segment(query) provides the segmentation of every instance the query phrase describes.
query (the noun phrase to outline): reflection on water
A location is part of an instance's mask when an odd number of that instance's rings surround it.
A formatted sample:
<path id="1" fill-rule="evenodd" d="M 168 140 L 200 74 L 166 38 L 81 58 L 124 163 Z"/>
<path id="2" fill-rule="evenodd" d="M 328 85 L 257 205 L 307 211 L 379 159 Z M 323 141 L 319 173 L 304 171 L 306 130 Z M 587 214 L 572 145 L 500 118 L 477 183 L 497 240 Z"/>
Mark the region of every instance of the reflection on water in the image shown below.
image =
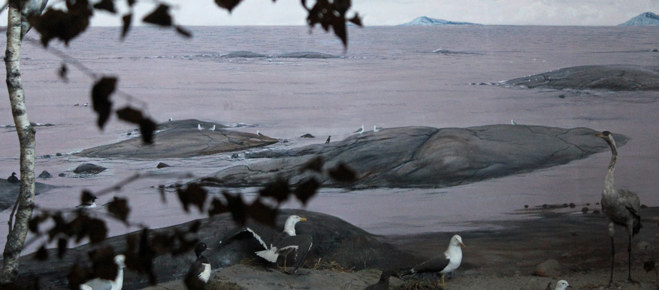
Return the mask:
<path id="1" fill-rule="evenodd" d="M 254 124 L 236 129 L 288 140 L 272 147 L 280 149 L 322 142 L 331 135 L 333 140 L 342 140 L 363 124 L 368 128 L 407 126 L 462 127 L 511 122 L 562 127 L 586 127 L 626 134 L 632 140 L 620 150 L 616 184 L 638 192 L 644 205 L 659 206 L 659 196 L 654 194 L 659 170 L 657 119 L 657 92 L 584 92 L 504 88 L 487 84 L 570 66 L 594 64 L 658 64 L 659 54 L 650 51 L 659 46 L 654 28 L 622 27 L 536 27 L 480 26 L 472 27 L 377 27 L 351 30 L 349 49 L 345 55 L 339 42 L 330 34 L 316 33 L 309 35 L 306 27 L 192 27 L 195 37 L 186 41 L 168 32 L 136 27 L 125 42 L 118 42 L 118 28 L 95 28 L 63 50 L 96 71 L 120 77 L 119 88 L 148 104 L 148 112 L 157 120 L 196 118 L 220 122 Z M 131 220 L 159 227 L 201 217 L 197 213 L 184 214 L 175 195 L 169 192 L 167 204 L 162 204 L 156 186 L 188 180 L 177 177 L 189 172 L 198 178 L 228 166 L 255 161 L 231 158 L 231 153 L 187 159 L 168 159 L 152 161 L 88 159 L 67 154 L 81 149 L 122 140 L 133 127 L 113 119 L 103 132 L 96 129 L 91 108 L 80 105 L 88 102 L 91 81 L 77 71 L 70 71 L 68 83 L 59 80 L 56 73 L 61 61 L 36 46 L 25 45 L 23 53 L 23 79 L 31 121 L 56 125 L 37 128 L 37 174 L 46 169 L 56 177 L 41 181 L 61 187 L 36 197 L 37 205 L 50 208 L 69 208 L 77 204 L 81 189 L 100 190 L 138 172 L 148 172 L 160 177 L 139 179 L 115 194 L 128 197 L 132 206 Z M 436 189 L 374 189 L 359 191 L 323 188 L 307 209 L 333 214 L 376 234 L 399 234 L 438 231 L 459 231 L 499 226 L 494 222 L 529 216 L 513 214 L 528 205 L 575 203 L 578 214 L 582 205 L 598 202 L 609 155 L 608 151 L 561 166 L 456 187 Z M 18 144 L 14 129 L 3 126 L 0 131 L 0 175 L 18 171 Z M 97 176 L 79 179 L 71 171 L 82 162 L 94 162 L 109 168 Z M 6 100 L 0 107 L 0 125 L 13 123 Z M 303 52 L 340 58 L 287 58 L 273 57 Z M 130 230 L 113 222 L 110 234 L 120 234 Z M 224 57 L 236 52 L 249 53 L 250 57 Z M 0 213 L 0 223 L 5 224 L 10 211 Z M 117 107 L 131 101 L 116 96 Z M 173 166 L 156 170 L 159 161 Z M 288 202 L 286 207 L 301 207 L 297 202 Z M 316 139 L 298 138 L 308 132 Z M 111 200 L 112 196 L 102 196 L 100 202 Z M 6 227 L 0 228 L 0 236 L 6 236 Z"/>

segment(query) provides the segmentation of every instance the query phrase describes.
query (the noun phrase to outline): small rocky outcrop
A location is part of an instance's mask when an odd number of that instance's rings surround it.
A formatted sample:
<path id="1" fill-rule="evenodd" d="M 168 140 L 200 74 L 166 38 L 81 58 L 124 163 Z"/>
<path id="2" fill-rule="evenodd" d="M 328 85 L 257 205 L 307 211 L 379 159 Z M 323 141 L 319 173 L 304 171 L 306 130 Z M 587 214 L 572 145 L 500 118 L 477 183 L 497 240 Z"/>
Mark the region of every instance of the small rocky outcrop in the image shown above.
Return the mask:
<path id="1" fill-rule="evenodd" d="M 340 163 L 344 163 L 358 173 L 358 181 L 352 184 L 353 188 L 387 187 L 448 187 L 563 164 L 608 149 L 608 145 L 596 136 L 597 131 L 586 128 L 569 129 L 539 126 L 513 125 L 490 125 L 464 128 L 453 128 L 409 127 L 384 129 L 375 133 L 370 131 L 360 135 L 356 134 L 342 141 L 325 144 L 317 144 L 281 151 L 265 151 L 247 154 L 245 158 L 270 158 L 264 161 L 226 168 L 204 179 L 204 185 L 237 186 L 261 186 L 279 177 L 287 178 L 295 185 L 309 176 L 298 173 L 302 165 L 319 156 L 325 161 L 324 169 L 332 168 Z M 316 176 L 327 186 L 341 186 L 322 176 Z M 617 134 L 615 139 L 620 146 L 625 144 L 628 138 Z"/>
<path id="2" fill-rule="evenodd" d="M 38 178 L 44 178 L 42 179 L 52 178 L 52 173 L 51 175 L 48 171 L 44 170 L 38 175 Z"/>
<path id="3" fill-rule="evenodd" d="M 591 89 L 598 90 L 625 91 L 635 91 L 639 90 L 650 91 L 654 91 L 659 90 L 659 67 L 654 67 L 631 65 L 589 65 L 587 66 L 579 66 L 564 68 L 553 71 L 543 73 L 509 80 L 502 83 L 502 85 L 519 87 L 532 88 L 574 89 L 579 90 Z"/>
<path id="4" fill-rule="evenodd" d="M 106 168 L 102 166 L 90 163 L 85 163 L 80 165 L 73 170 L 74 173 L 79 174 L 97 174 L 107 169 L 108 168 Z"/>
<path id="5" fill-rule="evenodd" d="M 6 179 L 2 178 L 0 181 L 0 211 L 4 210 L 13 206 L 17 199 L 18 194 L 20 189 L 20 183 L 12 183 L 7 181 Z M 45 192 L 55 187 L 55 186 L 37 182 L 35 184 L 35 195 Z"/>
<path id="6" fill-rule="evenodd" d="M 227 130 L 223 125 L 210 122 L 189 119 L 185 120 L 161 123 L 154 135 L 155 144 L 145 146 L 138 137 L 107 145 L 100 146 L 83 150 L 78 155 L 89 157 L 114 158 L 149 159 L 168 158 L 182 158 L 207 155 L 242 150 L 269 145 L 279 141 L 270 137 L 249 133 Z M 215 125 L 215 130 L 210 129 Z"/>

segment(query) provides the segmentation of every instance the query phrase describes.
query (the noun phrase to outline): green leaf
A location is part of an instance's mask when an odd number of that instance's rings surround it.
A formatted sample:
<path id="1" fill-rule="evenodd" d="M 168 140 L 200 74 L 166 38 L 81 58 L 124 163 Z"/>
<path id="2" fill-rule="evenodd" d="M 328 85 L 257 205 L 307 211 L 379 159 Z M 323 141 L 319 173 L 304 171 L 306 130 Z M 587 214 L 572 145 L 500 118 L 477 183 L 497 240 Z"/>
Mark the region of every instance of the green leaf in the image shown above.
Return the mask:
<path id="1" fill-rule="evenodd" d="M 169 13 L 169 6 L 164 4 L 160 4 L 156 9 L 149 14 L 144 17 L 142 21 L 148 23 L 164 27 L 170 27 L 173 23 L 172 17 Z"/>
<path id="2" fill-rule="evenodd" d="M 311 177 L 299 184 L 295 189 L 294 193 L 297 199 L 301 202 L 306 206 L 307 202 L 315 195 L 320 187 L 320 182 L 316 180 L 316 178 Z"/>
<path id="3" fill-rule="evenodd" d="M 127 199 L 123 198 L 114 197 L 113 201 L 107 204 L 107 209 L 110 214 L 116 218 L 122 221 L 128 226 L 128 217 L 131 211 L 128 203 Z"/>

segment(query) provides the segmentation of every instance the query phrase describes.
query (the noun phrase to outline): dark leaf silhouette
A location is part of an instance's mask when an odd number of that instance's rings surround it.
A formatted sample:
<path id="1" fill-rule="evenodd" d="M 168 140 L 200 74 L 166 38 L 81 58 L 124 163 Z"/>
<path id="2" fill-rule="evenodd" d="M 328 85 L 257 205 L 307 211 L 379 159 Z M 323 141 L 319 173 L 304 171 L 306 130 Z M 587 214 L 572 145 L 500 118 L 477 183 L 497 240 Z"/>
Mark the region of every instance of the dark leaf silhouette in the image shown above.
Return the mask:
<path id="1" fill-rule="evenodd" d="M 322 167 L 324 163 L 324 161 L 322 157 L 321 156 L 317 156 L 308 161 L 301 166 L 300 171 L 301 172 L 303 172 L 309 170 L 321 173 Z"/>
<path id="2" fill-rule="evenodd" d="M 59 70 L 58 71 L 58 75 L 61 80 L 65 82 L 69 81 L 68 80 L 68 68 L 65 63 L 62 63 Z"/>
<path id="3" fill-rule="evenodd" d="M 208 213 L 210 217 L 211 216 L 222 214 L 228 212 L 229 212 L 229 210 L 221 200 L 217 198 L 213 198 L 211 202 L 211 206 Z"/>
<path id="4" fill-rule="evenodd" d="M 97 198 L 96 196 L 89 191 L 87 190 L 83 190 L 83 191 L 80 198 L 80 203 L 83 204 L 90 204 L 94 202 Z"/>
<path id="5" fill-rule="evenodd" d="M 182 27 L 177 25 L 175 28 L 176 32 L 183 36 L 187 38 L 191 38 L 192 37 L 192 33 L 188 30 Z"/>
<path id="6" fill-rule="evenodd" d="M 120 40 L 124 40 L 128 33 L 130 29 L 132 21 L 132 17 L 133 15 L 132 13 L 128 13 L 122 17 L 122 28 Z"/>
<path id="7" fill-rule="evenodd" d="M 80 283 L 81 285 L 84 281 L 85 283 L 86 278 L 89 274 L 87 270 L 82 268 L 77 264 L 74 264 L 71 268 L 67 276 L 67 278 L 68 284 L 70 289 L 79 289 Z"/>
<path id="8" fill-rule="evenodd" d="M 102 0 L 92 6 L 96 9 L 103 10 L 113 13 L 113 14 L 117 12 L 114 5 L 114 1 L 112 0 Z"/>
<path id="9" fill-rule="evenodd" d="M 357 180 L 357 176 L 355 172 L 346 165 L 343 163 L 339 163 L 336 167 L 328 169 L 328 175 L 333 179 L 336 181 L 346 183 L 352 183 L 356 181 Z"/>
<path id="10" fill-rule="evenodd" d="M 155 133 L 157 126 L 157 125 L 154 121 L 149 118 L 144 118 L 139 124 L 142 141 L 145 144 L 153 144 L 154 131 Z"/>
<path id="11" fill-rule="evenodd" d="M 108 230 L 104 221 L 100 219 L 90 218 L 87 222 L 87 230 L 90 242 L 90 243 L 95 244 L 101 242 L 107 238 Z"/>
<path id="12" fill-rule="evenodd" d="M 48 259 L 48 252 L 46 248 L 45 244 L 41 246 L 37 251 L 34 258 L 39 261 L 44 261 Z"/>
<path id="13" fill-rule="evenodd" d="M 306 206 L 307 202 L 316 194 L 321 185 L 319 181 L 315 178 L 311 177 L 296 186 L 294 193 L 296 198 Z"/>
<path id="14" fill-rule="evenodd" d="M 179 199 L 183 205 L 185 211 L 189 213 L 189 205 L 191 204 L 197 206 L 200 212 L 204 212 L 204 205 L 207 198 L 207 191 L 200 185 L 196 183 L 190 183 L 184 188 L 178 188 L 177 191 Z"/>
<path id="15" fill-rule="evenodd" d="M 232 12 L 232 10 L 243 0 L 215 0 L 215 3 L 220 7 L 226 9 L 230 12 Z"/>
<path id="16" fill-rule="evenodd" d="M 229 209 L 232 215 L 233 221 L 240 225 L 244 225 L 246 221 L 247 217 L 246 207 L 243 201 L 241 196 L 238 194 L 232 194 L 226 191 L 221 192 L 227 201 Z"/>
<path id="17" fill-rule="evenodd" d="M 43 214 L 33 216 L 29 221 L 28 224 L 28 229 L 33 233 L 39 233 L 39 225 L 51 217 L 47 214 L 45 213 L 41 213 Z"/>
<path id="18" fill-rule="evenodd" d="M 57 244 L 57 255 L 59 259 L 62 259 L 67 250 L 67 248 L 68 240 L 64 238 L 59 238 Z"/>
<path id="19" fill-rule="evenodd" d="M 247 209 L 249 216 L 256 221 L 271 227 L 275 227 L 275 223 L 278 210 L 276 207 L 272 207 L 265 204 L 261 202 L 261 199 L 256 199 Z"/>
<path id="20" fill-rule="evenodd" d="M 41 42 L 44 47 L 53 39 L 59 39 L 68 45 L 69 41 L 81 34 L 89 25 L 89 19 L 93 13 L 89 6 L 88 1 L 84 0 L 80 0 L 71 5 L 71 1 L 67 1 L 67 11 L 57 9 L 49 8 L 41 15 L 32 16 L 28 19 L 30 23 L 41 35 Z"/>
<path id="21" fill-rule="evenodd" d="M 94 85 L 92 91 L 92 105 L 94 110 L 98 115 L 97 124 L 100 129 L 103 129 L 110 116 L 112 109 L 112 103 L 110 100 L 110 96 L 114 91 L 116 87 L 117 81 L 117 77 L 104 77 L 97 81 Z"/>
<path id="22" fill-rule="evenodd" d="M 327 32 L 331 27 L 336 36 L 340 39 L 345 47 L 347 47 L 347 35 L 345 14 L 351 8 L 351 1 L 347 0 L 335 0 L 331 4 L 329 0 L 317 0 L 312 7 L 308 7 L 306 1 L 302 0 L 303 7 L 308 11 L 307 23 L 311 28 L 318 24 Z"/>
<path id="23" fill-rule="evenodd" d="M 169 13 L 169 6 L 164 4 L 160 4 L 154 11 L 147 15 L 143 18 L 143 22 L 152 24 L 160 26 L 167 27 L 171 26 L 173 23 L 172 17 Z"/>
<path id="24" fill-rule="evenodd" d="M 107 205 L 107 209 L 110 214 L 116 218 L 122 221 L 128 226 L 128 216 L 130 213 L 130 209 L 127 199 L 123 198 L 114 197 L 113 201 L 112 201 Z"/>
<path id="25" fill-rule="evenodd" d="M 142 121 L 143 117 L 142 112 L 136 109 L 134 109 L 130 107 L 125 107 L 121 109 L 116 111 L 117 117 L 121 120 L 131 123 L 135 124 L 139 124 Z"/>
<path id="26" fill-rule="evenodd" d="M 113 248 L 109 246 L 105 246 L 98 249 L 92 251 L 88 253 L 91 261 L 92 261 L 94 275 L 102 279 L 110 280 L 114 280 L 117 275 L 119 270 L 117 265 L 114 261 L 115 253 Z"/>
<path id="27" fill-rule="evenodd" d="M 355 14 L 352 18 L 348 19 L 348 21 L 358 26 L 362 27 L 363 25 L 361 18 L 358 13 L 355 13 Z"/>
<path id="28" fill-rule="evenodd" d="M 265 185 L 265 187 L 260 190 L 259 193 L 261 197 L 273 197 L 276 201 L 280 203 L 288 199 L 290 193 L 290 189 L 289 184 L 287 179 L 281 177 L 277 177 L 276 180 Z"/>
<path id="29" fill-rule="evenodd" d="M 58 213 L 55 213 L 50 216 L 53 221 L 54 224 L 50 230 L 48 231 L 49 241 L 52 241 L 56 236 L 60 234 L 64 234 L 68 236 L 72 236 L 72 230 L 70 226 L 63 218 L 61 213 L 57 212 Z"/>
<path id="30" fill-rule="evenodd" d="M 156 285 L 156 278 L 153 267 L 153 260 L 155 257 L 155 252 L 151 248 L 149 242 L 149 228 L 144 228 L 140 235 L 140 240 L 138 253 L 137 258 L 138 258 L 137 263 L 139 266 L 139 272 L 144 273 L 149 277 L 149 281 L 151 285 Z"/>
<path id="31" fill-rule="evenodd" d="M 136 2 L 136 0 L 127 0 L 127 3 L 129 7 L 133 7 Z"/>
<path id="32" fill-rule="evenodd" d="M 201 222 L 198 220 L 194 222 L 190 225 L 190 226 L 188 230 L 189 233 L 196 233 L 200 230 L 201 226 Z"/>
<path id="33" fill-rule="evenodd" d="M 149 244 L 149 248 L 159 255 L 169 253 L 171 252 L 174 246 L 174 244 L 172 238 L 168 235 L 163 233 L 159 233 L 154 235 Z"/>

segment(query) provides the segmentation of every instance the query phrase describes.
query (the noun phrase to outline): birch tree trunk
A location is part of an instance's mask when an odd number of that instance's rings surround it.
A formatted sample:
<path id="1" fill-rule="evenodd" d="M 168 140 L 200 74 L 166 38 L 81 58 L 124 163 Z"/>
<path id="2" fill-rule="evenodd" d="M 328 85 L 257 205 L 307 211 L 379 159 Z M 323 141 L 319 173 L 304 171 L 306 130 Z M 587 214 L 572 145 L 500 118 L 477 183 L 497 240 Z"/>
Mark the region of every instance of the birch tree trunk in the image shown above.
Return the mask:
<path id="1" fill-rule="evenodd" d="M 3 263 L 0 275 L 0 284 L 6 284 L 15 281 L 18 275 L 19 259 L 28 230 L 28 222 L 31 217 L 34 204 L 35 182 L 34 170 L 35 160 L 35 132 L 29 121 L 26 108 L 20 69 L 21 27 L 20 0 L 10 0 L 8 10 L 7 36 L 5 57 L 6 75 L 6 80 L 11 109 L 20 145 L 20 191 L 15 206 L 15 210 L 9 220 L 9 228 L 6 245 L 3 254 Z"/>

